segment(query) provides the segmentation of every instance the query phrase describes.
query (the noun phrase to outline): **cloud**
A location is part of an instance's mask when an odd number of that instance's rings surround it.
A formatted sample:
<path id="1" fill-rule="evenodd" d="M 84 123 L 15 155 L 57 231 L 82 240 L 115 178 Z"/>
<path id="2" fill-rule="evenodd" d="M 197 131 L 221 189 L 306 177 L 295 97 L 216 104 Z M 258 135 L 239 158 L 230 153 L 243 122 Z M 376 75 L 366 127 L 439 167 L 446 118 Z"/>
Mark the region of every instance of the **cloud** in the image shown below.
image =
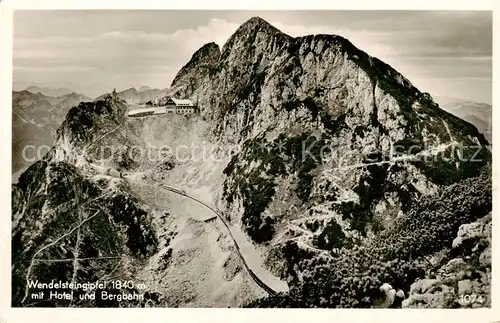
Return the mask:
<path id="1" fill-rule="evenodd" d="M 17 82 L 39 81 L 51 86 L 65 86 L 70 83 L 79 87 L 103 92 L 111 87 L 121 88 L 145 85 L 160 88 L 168 87 L 177 72 L 203 44 L 214 41 L 221 47 L 251 12 L 204 12 L 110 11 L 83 11 L 15 13 L 14 64 L 14 77 Z M 455 12 L 345 12 L 326 11 L 317 12 L 263 12 L 264 18 L 280 30 L 294 37 L 312 34 L 335 34 L 345 37 L 362 50 L 385 61 L 408 77 L 417 87 L 427 91 L 432 82 L 432 90 L 440 92 L 437 80 L 447 79 L 485 78 L 491 77 L 491 17 L 486 14 Z M 456 96 L 464 94 L 463 85 L 459 85 Z M 99 86 L 95 85 L 95 79 L 100 79 Z"/>
<path id="2" fill-rule="evenodd" d="M 299 24 L 285 24 L 278 21 L 270 23 L 272 24 L 283 32 L 291 36 L 296 37 L 317 34 L 332 34 L 341 36 L 350 40 L 354 45 L 363 50 L 376 57 L 394 55 L 398 55 L 398 49 L 387 44 L 383 41 L 391 36 L 391 33 L 387 31 L 377 31 L 357 30 L 345 28 L 340 28 L 335 26 L 321 25 L 311 25 L 307 26 Z"/>
<path id="3" fill-rule="evenodd" d="M 83 69 L 94 68 L 111 73 L 125 74 L 127 70 L 143 69 L 145 73 L 155 69 L 161 69 L 167 71 L 161 82 L 173 79 L 176 73 L 189 59 L 194 52 L 204 44 L 214 41 L 221 47 L 240 25 L 223 19 L 213 18 L 207 24 L 193 28 L 177 30 L 171 33 L 146 32 L 137 30 L 116 30 L 103 32 L 93 37 L 48 36 L 42 37 L 31 37 L 23 36 L 15 38 L 14 47 L 14 65 L 20 67 L 26 72 L 32 65 L 32 75 L 41 72 L 40 63 L 43 62 L 43 66 L 54 69 L 58 68 L 68 70 L 70 66 L 79 66 Z M 368 32 L 354 32 L 347 30 L 341 30 L 326 26 L 313 26 L 309 27 L 298 24 L 289 25 L 277 22 L 270 22 L 283 31 L 293 36 L 301 36 L 318 33 L 333 33 L 337 32 L 349 36 L 362 47 L 368 47 L 371 53 L 379 54 L 393 52 L 389 47 L 368 41 L 375 34 Z M 163 87 L 169 84 L 162 83 Z M 158 80 L 155 85 L 160 85 Z"/>
<path id="4" fill-rule="evenodd" d="M 33 66 L 33 73 L 37 72 L 41 62 L 46 66 L 57 68 L 64 68 L 77 65 L 84 67 L 92 66 L 112 72 L 122 72 L 136 68 L 143 68 L 147 71 L 154 69 L 159 69 L 171 71 L 170 80 L 174 77 L 173 73 L 182 67 L 187 61 L 195 50 L 208 42 L 215 41 L 222 45 L 239 25 L 219 19 L 212 19 L 207 25 L 196 28 L 178 30 L 170 34 L 150 33 L 139 31 L 122 31 L 118 30 L 104 32 L 92 37 L 38 37 L 34 38 L 25 36 L 15 38 L 14 46 L 14 65 L 26 69 Z"/>

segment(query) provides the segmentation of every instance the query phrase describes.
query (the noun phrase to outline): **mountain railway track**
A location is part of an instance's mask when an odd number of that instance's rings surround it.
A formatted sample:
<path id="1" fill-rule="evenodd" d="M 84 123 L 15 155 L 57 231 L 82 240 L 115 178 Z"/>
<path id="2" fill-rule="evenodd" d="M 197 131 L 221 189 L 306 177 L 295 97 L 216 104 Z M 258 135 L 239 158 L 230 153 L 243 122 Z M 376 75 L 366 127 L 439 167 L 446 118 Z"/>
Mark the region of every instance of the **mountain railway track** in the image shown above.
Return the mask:
<path id="1" fill-rule="evenodd" d="M 270 295 L 275 295 L 278 293 L 275 291 L 261 280 L 249 267 L 241 251 L 239 246 L 230 229 L 229 226 L 223 216 L 213 208 L 207 204 L 196 198 L 191 196 L 187 195 L 185 191 L 174 188 L 164 184 L 159 185 L 164 189 L 177 194 L 182 195 L 195 201 L 209 209 L 211 211 L 219 218 L 226 228 L 235 246 L 235 248 L 239 256 L 242 261 L 245 268 L 254 282 L 266 292 Z"/>
<path id="2" fill-rule="evenodd" d="M 219 218 L 226 228 L 232 240 L 238 255 L 242 261 L 244 266 L 250 277 L 253 281 L 267 293 L 271 296 L 275 295 L 278 293 L 266 284 L 249 268 L 248 264 L 243 255 L 240 249 L 240 247 L 237 241 L 233 235 L 229 226 L 223 216 L 216 210 L 204 202 L 196 198 L 189 195 L 183 190 L 178 189 L 164 184 L 159 184 L 158 186 L 165 190 L 185 197 L 195 201 L 207 208 L 216 215 L 217 218 Z M 140 181 L 133 181 L 137 183 L 150 186 L 151 184 L 144 183 Z"/>

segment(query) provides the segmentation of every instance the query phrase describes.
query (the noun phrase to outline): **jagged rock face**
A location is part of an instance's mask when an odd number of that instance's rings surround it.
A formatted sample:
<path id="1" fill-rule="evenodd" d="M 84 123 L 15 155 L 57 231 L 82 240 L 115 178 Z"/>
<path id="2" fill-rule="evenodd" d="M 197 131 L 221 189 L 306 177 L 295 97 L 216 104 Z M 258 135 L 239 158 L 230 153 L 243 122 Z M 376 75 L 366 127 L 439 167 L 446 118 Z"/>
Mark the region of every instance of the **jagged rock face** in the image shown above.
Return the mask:
<path id="1" fill-rule="evenodd" d="M 206 73 L 194 73 L 196 64 L 190 64 L 178 73 L 185 83 L 200 84 L 181 93 L 198 101 L 203 115 L 211 121 L 213 138 L 222 145 L 235 144 L 241 148 L 225 170 L 226 178 L 221 198 L 221 207 L 226 208 L 233 221 L 242 221 L 249 235 L 257 242 L 274 241 L 277 234 L 294 236 L 298 233 L 287 229 L 289 220 L 306 217 L 330 219 L 319 223 L 319 230 L 309 232 L 321 240 L 329 240 L 324 249 L 333 248 L 332 240 L 319 237 L 324 229 L 340 225 L 344 235 L 355 238 L 389 224 L 395 218 L 403 215 L 410 201 L 419 196 L 434 194 L 440 186 L 477 174 L 480 165 L 432 158 L 418 161 L 404 160 L 369 166 L 363 164 L 416 154 L 435 156 L 439 153 L 457 157 L 458 146 L 484 146 L 488 144 L 475 127 L 440 109 L 428 94 L 421 93 L 406 78 L 386 64 L 368 55 L 340 36 L 320 35 L 291 38 L 259 18 L 252 18 L 238 29 L 223 47 L 219 61 Z M 484 161 L 490 158 L 489 152 L 483 147 L 481 153 Z M 353 213 L 365 219 L 358 223 Z M 400 153 L 394 151 L 394 145 L 399 146 Z"/>
<path id="2" fill-rule="evenodd" d="M 200 86 L 200 83 L 208 74 L 218 61 L 220 57 L 220 50 L 217 44 L 213 43 L 206 44 L 194 53 L 191 59 L 179 72 L 174 79 L 171 85 L 172 93 L 180 97 L 184 97 L 189 93 L 191 93 Z"/>
<path id="3" fill-rule="evenodd" d="M 416 121 L 427 121 L 429 128 L 443 128 L 443 124 L 429 119 L 434 114 L 440 117 L 442 113 L 428 96 L 422 94 L 401 75 L 387 65 L 357 49 L 347 40 L 339 36 L 319 35 L 296 38 L 289 37 L 259 18 L 253 18 L 239 28 L 223 47 L 220 59 L 208 75 L 191 73 L 196 67 L 197 54 L 178 74 L 177 79 L 185 79 L 190 75 L 199 79 L 204 78 L 202 84 L 191 92 L 185 91 L 186 95 L 198 98 L 205 113 L 213 116 L 216 133 L 224 137 L 233 137 L 241 141 L 247 139 L 245 135 L 254 135 L 275 126 L 275 121 L 280 121 L 280 113 L 288 107 L 294 110 L 290 105 L 311 107 L 315 105 L 318 111 L 334 118 L 345 113 L 349 114 L 348 125 L 368 126 L 371 122 L 380 123 L 379 131 L 388 132 L 391 139 L 397 140 L 404 139 L 404 135 L 417 136 L 424 129 L 417 129 Z M 441 140 L 450 140 L 443 131 Z M 427 113 L 418 117 L 417 113 Z M 246 127 L 254 131 L 244 131 Z"/>
<path id="4" fill-rule="evenodd" d="M 93 102 L 83 102 L 69 110 L 65 120 L 57 131 L 57 139 L 53 149 L 49 152 L 48 157 L 58 161 L 66 161 L 72 164 L 77 164 L 82 157 L 92 141 L 100 136 L 124 123 L 127 108 L 123 101 L 113 100 L 109 98 L 105 100 L 100 100 Z M 92 147 L 97 147 L 93 143 Z"/>

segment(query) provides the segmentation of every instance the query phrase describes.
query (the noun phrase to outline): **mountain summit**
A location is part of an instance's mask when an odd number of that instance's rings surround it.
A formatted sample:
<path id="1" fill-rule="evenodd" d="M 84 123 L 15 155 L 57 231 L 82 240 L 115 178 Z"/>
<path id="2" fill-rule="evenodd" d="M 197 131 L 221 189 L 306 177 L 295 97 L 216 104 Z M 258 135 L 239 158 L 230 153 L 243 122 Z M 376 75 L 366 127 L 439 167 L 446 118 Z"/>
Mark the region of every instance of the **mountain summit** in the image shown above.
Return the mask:
<path id="1" fill-rule="evenodd" d="M 405 140 L 409 136 L 419 142 L 423 142 L 422 131 L 424 127 L 438 132 L 441 140 L 446 140 L 442 125 L 442 121 L 433 117 L 449 119 L 450 132 L 465 130 L 485 144 L 484 138 L 470 125 L 441 110 L 428 94 L 420 92 L 402 75 L 387 64 L 361 51 L 345 38 L 334 35 L 315 35 L 293 38 L 281 32 L 260 18 L 255 17 L 243 24 L 224 45 L 220 56 L 215 44 L 204 45 L 179 72 L 172 84 L 174 91 L 184 96 L 197 98 L 203 112 L 217 120 L 215 132 L 226 129 L 225 138 L 245 140 L 241 135 L 228 135 L 227 131 L 236 126 L 240 129 L 247 129 L 254 125 L 258 126 L 274 121 L 276 116 L 291 107 L 303 105 L 315 116 L 319 114 L 324 121 L 345 114 L 352 120 L 351 124 L 364 125 L 369 121 L 376 125 L 382 135 L 394 141 Z M 205 57 L 206 61 L 201 61 L 199 57 Z M 384 150 L 388 148 L 386 140 Z"/>
<path id="2" fill-rule="evenodd" d="M 279 30 L 260 17 L 253 17 L 241 25 L 223 46 L 222 51 L 223 55 L 240 40 L 244 40 L 249 41 L 254 40 L 257 34 L 261 37 L 272 37 L 278 35 L 281 37 L 288 37 Z"/>

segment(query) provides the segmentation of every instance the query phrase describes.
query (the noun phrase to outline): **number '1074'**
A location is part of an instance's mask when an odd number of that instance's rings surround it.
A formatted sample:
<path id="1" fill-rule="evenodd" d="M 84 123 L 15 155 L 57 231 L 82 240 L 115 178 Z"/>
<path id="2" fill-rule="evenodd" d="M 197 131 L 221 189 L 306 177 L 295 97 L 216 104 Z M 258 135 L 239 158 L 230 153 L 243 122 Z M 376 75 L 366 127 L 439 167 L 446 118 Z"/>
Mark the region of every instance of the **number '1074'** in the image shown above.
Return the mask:
<path id="1" fill-rule="evenodd" d="M 460 300 L 462 304 L 472 304 L 476 303 L 481 304 L 484 302 L 484 298 L 482 295 L 472 294 L 463 294 L 461 295 L 460 296 Z"/>

